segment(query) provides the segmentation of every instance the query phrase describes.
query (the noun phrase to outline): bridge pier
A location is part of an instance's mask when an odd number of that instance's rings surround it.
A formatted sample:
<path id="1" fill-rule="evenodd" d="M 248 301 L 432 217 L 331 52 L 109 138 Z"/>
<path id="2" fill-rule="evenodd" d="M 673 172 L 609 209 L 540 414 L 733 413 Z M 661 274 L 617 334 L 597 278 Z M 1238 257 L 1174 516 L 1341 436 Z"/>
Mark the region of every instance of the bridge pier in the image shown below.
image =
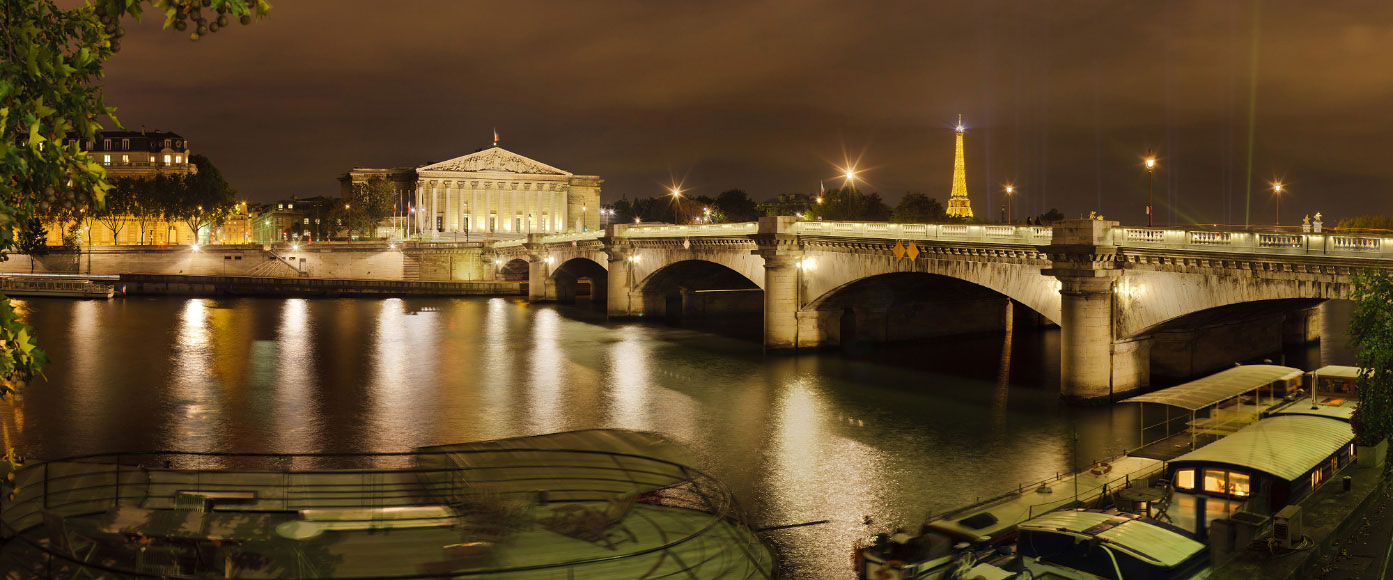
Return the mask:
<path id="1" fill-rule="evenodd" d="M 606 241 L 604 251 L 608 258 L 606 297 L 606 313 L 609 318 L 620 318 L 629 317 L 634 315 L 631 308 L 632 301 L 631 296 L 633 287 L 632 263 L 630 259 L 633 255 L 633 250 L 630 246 L 615 244 L 611 241 Z"/>
<path id="2" fill-rule="evenodd" d="M 764 290 L 764 347 L 766 351 L 793 350 L 799 346 L 799 312 L 801 308 L 801 276 L 800 263 L 803 253 L 796 236 L 783 233 L 795 219 L 787 217 L 762 217 L 759 222 L 758 249 L 753 252 L 764 258 L 765 285 Z"/>
<path id="3" fill-rule="evenodd" d="M 1053 265 L 1040 273 L 1057 278 L 1061 310 L 1061 352 L 1060 357 L 1061 395 L 1071 402 L 1084 404 L 1107 403 L 1117 394 L 1139 389 L 1138 378 L 1147 365 L 1137 360 L 1145 358 L 1147 349 L 1135 341 L 1116 342 L 1114 330 L 1114 281 L 1120 273 L 1115 262 L 1116 246 L 1110 242 L 1110 230 L 1117 222 L 1094 220 L 1066 220 L 1053 227 L 1052 243 L 1046 248 Z"/>

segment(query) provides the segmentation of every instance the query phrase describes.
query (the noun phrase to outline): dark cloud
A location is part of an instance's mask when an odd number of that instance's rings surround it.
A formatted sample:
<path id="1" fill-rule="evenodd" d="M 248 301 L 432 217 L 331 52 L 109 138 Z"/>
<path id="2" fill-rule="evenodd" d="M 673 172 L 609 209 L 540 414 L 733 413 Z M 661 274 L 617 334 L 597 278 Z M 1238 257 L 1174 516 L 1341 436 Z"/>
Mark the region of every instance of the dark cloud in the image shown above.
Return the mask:
<path id="1" fill-rule="evenodd" d="M 277 3 L 270 19 L 189 42 L 182 34 L 160 32 L 154 19 L 132 28 L 108 72 L 107 96 L 127 125 L 178 130 L 213 159 L 246 197 L 260 200 L 335 192 L 337 175 L 354 166 L 408 165 L 457 156 L 487 144 L 496 125 L 509 148 L 559 167 L 606 177 L 605 198 L 652 195 L 674 177 L 701 194 L 741 186 L 758 197 L 813 189 L 847 158 L 859 158 L 870 187 L 895 200 L 906 190 L 946 197 L 951 178 L 952 125 L 962 112 L 968 124 L 969 185 L 978 214 L 996 215 L 1002 183 L 1015 181 L 1023 195 L 1019 212 L 1057 207 L 1072 215 L 1096 209 L 1125 221 L 1142 221 L 1146 182 L 1138 157 L 1150 146 L 1162 157 L 1155 190 L 1161 219 L 1242 223 L 1247 199 L 1252 222 L 1273 219 L 1267 180 L 1282 175 L 1291 188 L 1284 215 L 1392 213 L 1388 135 L 1393 129 L 1393 4 L 1385 2 L 1119 2 L 1091 1 L 853 2 L 822 0 L 773 2 L 360 2 L 289 0 Z M 1255 123 L 1249 191 L 1250 102 Z M 1250 101 L 1250 81 L 1256 72 L 1256 99 Z"/>

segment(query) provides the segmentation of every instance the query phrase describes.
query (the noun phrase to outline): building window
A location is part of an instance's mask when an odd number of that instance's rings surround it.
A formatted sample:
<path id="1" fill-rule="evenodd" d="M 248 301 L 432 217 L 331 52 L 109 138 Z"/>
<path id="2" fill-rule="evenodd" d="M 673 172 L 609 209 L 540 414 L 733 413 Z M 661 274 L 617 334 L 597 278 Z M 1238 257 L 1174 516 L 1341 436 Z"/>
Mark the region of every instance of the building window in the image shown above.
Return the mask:
<path id="1" fill-rule="evenodd" d="M 176 141 L 176 148 L 181 149 L 183 149 L 183 142 L 183 140 Z"/>
<path id="2" fill-rule="evenodd" d="M 92 150 L 93 148 L 93 142 L 91 141 L 86 141 L 85 144 L 85 149 L 88 150 Z"/>
<path id="3" fill-rule="evenodd" d="M 111 155 L 108 154 L 103 156 L 103 164 L 108 166 L 111 165 Z"/>
<path id="4" fill-rule="evenodd" d="M 128 139 L 122 139 L 122 150 L 129 150 L 130 146 L 130 140 Z"/>
<path id="5" fill-rule="evenodd" d="M 182 155 L 175 155 L 175 163 L 182 163 Z"/>
<path id="6" fill-rule="evenodd" d="M 110 150 L 111 148 L 111 139 L 104 139 L 103 142 L 103 149 L 106 150 Z"/>
<path id="7" fill-rule="evenodd" d="M 171 140 L 169 139 L 165 139 L 164 142 L 164 148 L 169 149 L 167 148 L 171 148 Z"/>
<path id="8" fill-rule="evenodd" d="M 150 163 L 154 163 L 156 159 L 153 155 L 149 157 L 149 161 Z"/>
<path id="9" fill-rule="evenodd" d="M 1322 469 L 1317 469 L 1312 472 L 1310 477 L 1311 483 L 1311 489 L 1314 490 L 1318 487 L 1323 480 L 1324 474 Z"/>
<path id="10" fill-rule="evenodd" d="M 1178 489 L 1189 490 L 1193 490 L 1195 483 L 1195 473 L 1193 469 L 1186 469 L 1182 470 L 1177 470 L 1175 478 L 1175 485 Z"/>
<path id="11" fill-rule="evenodd" d="M 308 224 L 310 223 L 310 220 L 307 216 L 305 219 L 304 217 L 303 223 L 307 225 Z"/>
<path id="12" fill-rule="evenodd" d="M 164 156 L 164 163 L 167 165 L 171 163 L 171 156 L 167 154 L 165 155 Z"/>
<path id="13" fill-rule="evenodd" d="M 278 209 L 283 210 L 284 208 L 284 204 L 278 204 Z"/>
<path id="14" fill-rule="evenodd" d="M 125 154 L 123 154 L 121 160 L 123 164 L 127 164 L 130 162 L 129 159 L 129 155 Z"/>

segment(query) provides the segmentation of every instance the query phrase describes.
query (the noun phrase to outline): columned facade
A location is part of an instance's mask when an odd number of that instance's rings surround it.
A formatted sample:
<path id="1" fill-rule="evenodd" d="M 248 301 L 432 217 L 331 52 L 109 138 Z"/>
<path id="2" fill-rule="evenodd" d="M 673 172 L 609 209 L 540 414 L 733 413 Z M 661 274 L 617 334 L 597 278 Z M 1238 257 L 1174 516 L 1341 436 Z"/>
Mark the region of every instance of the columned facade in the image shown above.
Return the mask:
<path id="1" fill-rule="evenodd" d="M 415 194 L 402 202 L 402 211 L 415 210 L 414 219 L 408 220 L 414 230 L 404 235 L 424 239 L 458 239 L 470 235 L 503 237 L 599 230 L 600 177 L 592 175 L 575 175 L 495 146 L 465 156 L 408 170 L 414 185 L 404 189 Z M 348 187 L 389 170 L 359 169 L 350 172 L 340 180 Z"/>

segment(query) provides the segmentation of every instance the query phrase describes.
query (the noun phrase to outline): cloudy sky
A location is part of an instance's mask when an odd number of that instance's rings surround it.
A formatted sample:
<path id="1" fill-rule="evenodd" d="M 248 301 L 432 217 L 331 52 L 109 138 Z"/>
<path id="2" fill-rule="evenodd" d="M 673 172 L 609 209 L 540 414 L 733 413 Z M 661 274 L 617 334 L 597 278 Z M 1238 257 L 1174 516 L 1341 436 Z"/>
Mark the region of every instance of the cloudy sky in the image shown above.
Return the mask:
<path id="1" fill-rule="evenodd" d="M 567 170 L 605 177 L 604 199 L 654 195 L 675 179 L 696 195 L 740 187 L 759 198 L 836 184 L 841 164 L 855 162 L 870 189 L 893 201 L 911 190 L 946 199 L 951 182 L 954 124 L 960 112 L 967 126 L 968 183 L 975 211 L 996 218 L 1007 181 L 1020 190 L 1016 215 L 1056 207 L 1071 216 L 1095 210 L 1125 222 L 1143 221 L 1147 183 L 1140 159 L 1150 146 L 1161 158 L 1154 188 L 1159 222 L 1272 223 L 1274 210 L 1269 182 L 1280 177 L 1290 190 L 1281 203 L 1286 224 L 1319 210 L 1329 218 L 1393 211 L 1393 3 L 1374 1 L 997 1 L 704 0 L 687 2 L 525 2 L 281 0 L 268 19 L 189 42 L 185 34 L 160 31 L 158 19 L 130 25 L 122 50 L 108 67 L 106 96 L 128 128 L 174 129 L 215 162 L 244 196 L 255 201 L 337 193 L 336 177 L 354 166 L 412 166 L 466 154 L 488 144 L 495 126 L 506 148 Z"/>

